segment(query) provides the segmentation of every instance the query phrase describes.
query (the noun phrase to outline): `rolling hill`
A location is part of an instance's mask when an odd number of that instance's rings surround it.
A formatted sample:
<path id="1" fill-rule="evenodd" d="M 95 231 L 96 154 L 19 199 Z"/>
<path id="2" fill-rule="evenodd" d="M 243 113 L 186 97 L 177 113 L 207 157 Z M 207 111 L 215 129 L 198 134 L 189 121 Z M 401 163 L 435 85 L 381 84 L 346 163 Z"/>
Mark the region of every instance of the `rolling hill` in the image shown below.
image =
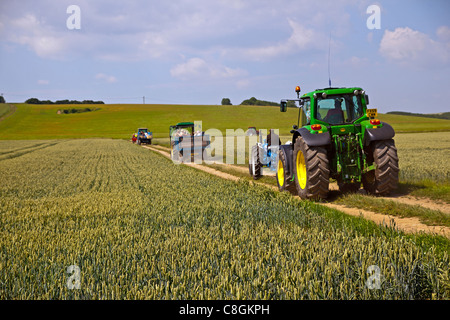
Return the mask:
<path id="1" fill-rule="evenodd" d="M 111 138 L 128 139 L 138 127 L 148 127 L 154 134 L 155 138 L 168 137 L 169 126 L 184 121 L 202 121 L 204 131 L 211 128 L 219 129 L 225 135 L 227 129 L 241 129 L 245 130 L 250 126 L 269 129 L 274 128 L 280 129 L 280 135 L 289 135 L 292 125 L 297 123 L 298 110 L 290 107 L 286 113 L 280 113 L 278 108 L 269 106 L 251 106 L 233 105 L 229 106 L 213 105 L 181 105 L 129 104 L 91 105 L 98 109 L 92 112 L 58 114 L 58 110 L 62 107 L 57 105 L 42 105 L 16 104 L 17 108 L 16 112 L 0 122 L 0 139 L 4 140 L 13 139 L 58 139 L 81 138 Z M 391 114 L 379 114 L 380 120 L 390 123 L 397 132 L 450 131 L 450 120 Z M 64 108 L 80 108 L 79 105 L 65 105 Z M 84 109 L 90 105 L 83 105 Z"/>

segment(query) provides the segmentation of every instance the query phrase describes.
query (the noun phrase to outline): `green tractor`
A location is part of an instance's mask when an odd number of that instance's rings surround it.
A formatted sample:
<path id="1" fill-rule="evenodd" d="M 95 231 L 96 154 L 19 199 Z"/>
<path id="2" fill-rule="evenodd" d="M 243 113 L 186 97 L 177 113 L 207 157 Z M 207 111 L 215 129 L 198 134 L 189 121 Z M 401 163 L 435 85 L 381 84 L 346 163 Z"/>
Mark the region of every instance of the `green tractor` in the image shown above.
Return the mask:
<path id="1" fill-rule="evenodd" d="M 312 92 L 304 94 L 300 97 L 300 87 L 296 86 L 297 99 L 281 99 L 280 112 L 287 112 L 288 102 L 293 103 L 299 108 L 298 121 L 291 131 L 292 140 L 279 148 L 276 176 L 278 187 L 280 191 L 286 190 L 297 194 L 304 199 L 318 200 L 328 198 L 330 178 L 336 180 L 341 192 L 357 192 L 361 186 L 370 194 L 379 195 L 387 195 L 397 188 L 399 168 L 397 152 L 393 138 L 395 133 L 390 125 L 377 119 L 377 109 L 366 109 L 370 101 L 364 90 L 358 87 L 350 88 L 332 88 L 318 89 Z"/>

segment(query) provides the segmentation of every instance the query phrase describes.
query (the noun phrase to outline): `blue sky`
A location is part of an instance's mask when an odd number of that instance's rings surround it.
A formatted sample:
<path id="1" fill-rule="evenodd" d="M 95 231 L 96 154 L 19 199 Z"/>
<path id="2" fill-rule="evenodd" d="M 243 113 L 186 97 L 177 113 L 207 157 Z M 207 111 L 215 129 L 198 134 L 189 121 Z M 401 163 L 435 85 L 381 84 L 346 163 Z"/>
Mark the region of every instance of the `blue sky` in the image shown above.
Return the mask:
<path id="1" fill-rule="evenodd" d="M 299 84 L 304 92 L 328 86 L 328 51 L 330 47 L 332 86 L 361 86 L 369 94 L 372 107 L 384 112 L 395 110 L 429 113 L 450 111 L 450 106 L 445 95 L 450 86 L 450 1 L 398 0 L 381 1 L 325 0 L 314 1 L 294 0 L 268 1 L 240 0 L 154 1 L 58 0 L 22 1 L 1 0 L 0 8 L 0 91 L 8 102 L 19 102 L 31 97 L 54 100 L 63 99 L 102 100 L 108 103 L 141 103 L 144 95 L 147 103 L 220 104 L 222 97 L 230 98 L 234 105 L 253 96 L 261 100 L 278 101 L 284 98 L 295 98 L 294 87 Z M 366 22 L 370 15 L 366 11 L 371 4 L 380 7 L 380 29 L 369 29 Z M 66 11 L 71 4 L 80 7 L 80 29 L 68 29 L 66 23 L 71 14 Z"/>

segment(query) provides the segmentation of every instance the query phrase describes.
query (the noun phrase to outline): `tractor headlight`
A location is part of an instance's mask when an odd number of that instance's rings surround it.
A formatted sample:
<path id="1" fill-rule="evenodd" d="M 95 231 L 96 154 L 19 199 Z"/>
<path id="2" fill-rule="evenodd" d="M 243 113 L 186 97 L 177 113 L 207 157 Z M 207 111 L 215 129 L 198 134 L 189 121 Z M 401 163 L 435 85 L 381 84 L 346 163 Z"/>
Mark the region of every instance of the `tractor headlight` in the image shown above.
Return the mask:
<path id="1" fill-rule="evenodd" d="M 358 90 L 354 90 L 354 95 L 358 95 L 360 92 Z"/>

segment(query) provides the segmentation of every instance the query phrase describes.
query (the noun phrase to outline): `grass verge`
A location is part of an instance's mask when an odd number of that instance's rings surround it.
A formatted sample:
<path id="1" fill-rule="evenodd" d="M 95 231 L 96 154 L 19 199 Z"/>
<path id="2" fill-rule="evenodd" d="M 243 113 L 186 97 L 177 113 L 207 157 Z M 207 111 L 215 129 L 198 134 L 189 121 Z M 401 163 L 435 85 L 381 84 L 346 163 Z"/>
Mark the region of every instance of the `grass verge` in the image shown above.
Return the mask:
<path id="1" fill-rule="evenodd" d="M 429 180 L 425 180 L 420 182 L 400 182 L 397 192 L 403 195 L 410 195 L 418 197 L 426 197 L 435 200 L 439 200 L 450 204 L 450 184 L 447 182 L 438 183 Z"/>
<path id="2" fill-rule="evenodd" d="M 348 206 L 367 210 L 379 213 L 392 215 L 402 217 L 418 217 L 423 224 L 438 226 L 445 226 L 450 227 L 450 216 L 440 211 L 433 210 L 416 205 L 414 206 L 396 202 L 391 200 L 381 199 L 372 196 L 357 194 L 347 194 L 337 199 L 335 202 L 347 205 Z"/>

